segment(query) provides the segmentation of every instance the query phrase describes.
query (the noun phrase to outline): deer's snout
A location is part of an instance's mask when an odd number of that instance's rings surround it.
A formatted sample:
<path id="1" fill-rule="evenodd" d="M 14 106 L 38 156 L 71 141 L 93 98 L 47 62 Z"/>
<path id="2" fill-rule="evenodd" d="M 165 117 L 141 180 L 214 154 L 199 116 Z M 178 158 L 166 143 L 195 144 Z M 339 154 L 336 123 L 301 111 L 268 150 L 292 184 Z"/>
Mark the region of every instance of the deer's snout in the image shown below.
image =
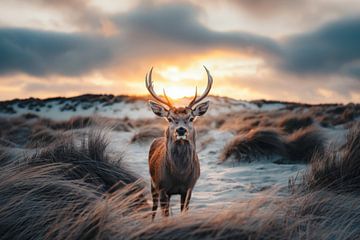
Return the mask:
<path id="1" fill-rule="evenodd" d="M 176 129 L 176 132 L 178 136 L 184 136 L 186 133 L 187 131 L 184 127 L 180 127 Z"/>

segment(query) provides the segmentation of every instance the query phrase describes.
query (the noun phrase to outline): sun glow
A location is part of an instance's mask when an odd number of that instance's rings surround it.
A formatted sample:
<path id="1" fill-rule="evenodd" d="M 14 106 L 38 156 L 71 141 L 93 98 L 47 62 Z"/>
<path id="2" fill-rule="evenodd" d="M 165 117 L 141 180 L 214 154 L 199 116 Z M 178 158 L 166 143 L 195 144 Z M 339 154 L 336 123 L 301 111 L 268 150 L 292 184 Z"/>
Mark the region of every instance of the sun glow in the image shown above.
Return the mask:
<path id="1" fill-rule="evenodd" d="M 195 68 L 183 69 L 179 69 L 178 67 L 170 66 L 165 69 L 159 71 L 160 76 L 163 78 L 173 82 L 177 82 L 181 80 L 188 79 L 197 80 L 201 79 L 202 75 L 199 69 Z"/>
<path id="2" fill-rule="evenodd" d="M 161 80 L 161 83 L 156 84 L 155 88 L 157 92 L 162 94 L 164 88 L 168 97 L 174 100 L 179 99 L 185 97 L 194 96 L 196 86 L 200 87 L 199 92 L 202 85 L 206 84 L 206 74 L 204 69 L 197 67 L 192 67 L 185 69 L 181 69 L 177 67 L 173 66 L 169 66 L 163 69 L 157 70 Z"/>
<path id="3" fill-rule="evenodd" d="M 170 86 L 166 88 L 165 87 L 166 94 L 172 99 L 178 99 L 182 98 L 186 96 L 194 96 L 195 92 L 195 85 L 193 88 L 183 87 L 174 86 Z"/>

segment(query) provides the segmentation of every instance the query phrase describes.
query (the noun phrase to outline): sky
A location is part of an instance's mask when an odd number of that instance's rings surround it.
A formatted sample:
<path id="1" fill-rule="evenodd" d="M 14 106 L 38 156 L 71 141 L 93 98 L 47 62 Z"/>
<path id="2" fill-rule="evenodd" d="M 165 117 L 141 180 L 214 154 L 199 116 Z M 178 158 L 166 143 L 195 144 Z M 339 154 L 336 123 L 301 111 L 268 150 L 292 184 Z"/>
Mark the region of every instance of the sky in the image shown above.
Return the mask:
<path id="1" fill-rule="evenodd" d="M 208 68 L 214 79 L 214 84 L 210 94 L 248 100 L 261 99 L 318 103 L 339 103 L 360 102 L 360 0 L 181 0 L 61 0 L 0 0 L 0 100 L 33 97 L 73 96 L 87 93 L 102 94 L 121 94 L 140 95 L 147 94 L 144 82 L 145 76 L 152 66 L 155 90 L 161 93 L 163 88 L 170 97 L 175 98 L 194 95 L 196 85 L 200 93 L 206 86 L 206 73 L 203 66 Z"/>

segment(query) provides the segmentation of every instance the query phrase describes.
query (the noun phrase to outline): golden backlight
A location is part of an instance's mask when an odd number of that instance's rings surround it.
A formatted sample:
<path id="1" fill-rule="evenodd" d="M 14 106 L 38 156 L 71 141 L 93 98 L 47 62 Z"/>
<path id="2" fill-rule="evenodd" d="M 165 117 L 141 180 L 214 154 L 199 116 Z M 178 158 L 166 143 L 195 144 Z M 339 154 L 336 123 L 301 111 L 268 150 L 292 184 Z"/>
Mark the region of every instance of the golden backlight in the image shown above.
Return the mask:
<path id="1" fill-rule="evenodd" d="M 179 99 L 185 97 L 194 96 L 195 92 L 195 86 L 192 88 L 184 87 L 170 86 L 165 89 L 167 96 L 171 98 L 172 99 Z"/>
<path id="2" fill-rule="evenodd" d="M 174 100 L 179 99 L 185 97 L 194 96 L 196 87 L 197 85 L 199 92 L 202 90 L 202 86 L 207 84 L 206 73 L 203 68 L 196 67 L 192 67 L 185 69 L 180 69 L 174 66 L 169 66 L 162 69 L 158 69 L 157 73 L 159 77 L 158 81 L 155 84 L 155 88 L 158 93 L 161 94 L 163 93 L 163 89 L 165 89 L 167 96 Z"/>
<path id="3" fill-rule="evenodd" d="M 159 71 L 159 75 L 160 74 L 162 78 L 175 82 L 179 82 L 178 81 L 187 79 L 190 80 L 197 80 L 201 79 L 202 75 L 204 70 L 203 69 L 190 68 L 186 69 L 180 69 L 177 67 L 171 66 Z M 203 70 L 203 71 L 199 71 L 202 70 Z"/>

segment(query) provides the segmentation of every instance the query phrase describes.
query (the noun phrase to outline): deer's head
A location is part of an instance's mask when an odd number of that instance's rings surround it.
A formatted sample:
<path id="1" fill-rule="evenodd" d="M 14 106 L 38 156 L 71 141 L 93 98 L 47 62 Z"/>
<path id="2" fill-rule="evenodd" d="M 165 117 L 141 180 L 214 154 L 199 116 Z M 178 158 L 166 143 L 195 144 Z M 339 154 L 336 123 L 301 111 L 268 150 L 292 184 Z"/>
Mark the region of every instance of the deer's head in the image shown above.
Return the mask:
<path id="1" fill-rule="evenodd" d="M 146 76 L 145 81 L 147 89 L 156 101 L 149 100 L 150 106 L 152 110 L 157 116 L 165 118 L 169 122 L 168 132 L 168 136 L 172 142 L 183 141 L 191 141 L 194 137 L 194 132 L 193 123 L 197 117 L 205 114 L 208 109 L 209 105 L 209 101 L 204 102 L 200 103 L 208 94 L 212 86 L 213 80 L 207 68 L 204 67 L 207 73 L 208 78 L 208 82 L 207 87 L 203 94 L 199 98 L 197 95 L 197 89 L 196 89 L 194 98 L 192 100 L 186 107 L 175 107 L 167 96 L 164 89 L 163 94 L 165 98 L 162 98 L 156 94 L 153 88 L 152 75 L 152 68 Z"/>

